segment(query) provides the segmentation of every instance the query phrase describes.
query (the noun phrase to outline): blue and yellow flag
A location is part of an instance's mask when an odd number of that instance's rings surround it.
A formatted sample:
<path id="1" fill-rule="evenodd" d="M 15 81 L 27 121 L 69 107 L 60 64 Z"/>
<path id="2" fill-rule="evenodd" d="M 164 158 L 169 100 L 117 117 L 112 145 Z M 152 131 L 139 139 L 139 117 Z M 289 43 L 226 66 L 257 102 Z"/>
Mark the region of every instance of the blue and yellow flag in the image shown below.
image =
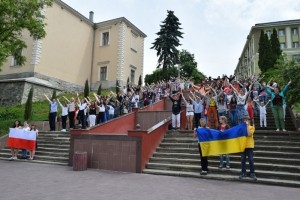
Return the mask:
<path id="1" fill-rule="evenodd" d="M 242 152 L 245 150 L 246 139 L 247 135 L 247 126 L 245 122 L 241 124 L 233 127 L 224 131 L 221 131 L 213 129 L 203 128 L 199 128 L 196 130 L 198 138 L 202 153 L 203 156 L 210 156 L 215 155 L 228 154 Z"/>

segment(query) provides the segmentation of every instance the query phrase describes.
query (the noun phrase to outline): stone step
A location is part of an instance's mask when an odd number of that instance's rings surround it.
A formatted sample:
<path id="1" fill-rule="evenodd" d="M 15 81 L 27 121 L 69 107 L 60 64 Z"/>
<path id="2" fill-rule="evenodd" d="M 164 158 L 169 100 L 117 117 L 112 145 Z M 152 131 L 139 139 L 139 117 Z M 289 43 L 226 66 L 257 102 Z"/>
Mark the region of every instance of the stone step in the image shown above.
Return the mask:
<path id="1" fill-rule="evenodd" d="M 279 148 L 275 146 L 273 148 L 265 146 L 260 146 L 256 145 L 254 152 L 256 155 L 260 154 L 277 155 L 281 154 L 284 156 L 291 156 L 300 157 L 300 149 L 296 147 L 289 147 Z M 198 147 L 196 146 L 188 148 L 182 148 L 178 147 L 166 148 L 160 146 L 155 150 L 158 152 L 169 152 L 194 153 L 198 153 Z"/>
<path id="2" fill-rule="evenodd" d="M 272 157 L 281 158 L 296 159 L 300 159 L 299 153 L 289 153 L 289 154 L 281 152 L 267 151 L 260 151 L 256 150 L 254 151 L 255 155 L 253 156 L 258 157 Z M 179 157 L 183 156 L 185 157 L 191 155 L 195 155 L 199 156 L 199 152 L 198 150 L 196 151 L 189 152 L 183 151 L 184 152 L 168 151 L 167 152 L 161 151 L 157 151 L 153 154 L 155 155 L 157 153 L 161 154 L 163 153 L 166 155 L 175 155 Z"/>
<path id="3" fill-rule="evenodd" d="M 171 170 L 174 171 L 184 171 L 200 173 L 201 169 L 201 165 L 194 165 L 174 164 L 153 163 L 148 163 L 147 165 L 147 169 Z M 278 179 L 290 180 L 295 181 L 299 181 L 300 184 L 300 173 L 293 173 L 282 171 L 277 171 L 275 172 L 267 170 L 255 170 L 257 177 L 265 178 Z M 240 168 L 238 169 L 232 168 L 229 170 L 224 170 L 217 168 L 219 167 L 208 166 L 209 172 L 209 173 L 214 174 L 226 174 L 233 175 L 237 176 L 241 174 L 241 170 Z"/>
<path id="4" fill-rule="evenodd" d="M 257 162 L 256 158 L 255 161 L 255 169 L 258 170 L 280 171 L 284 171 L 294 173 L 300 173 L 300 167 L 298 166 L 294 166 L 287 163 L 286 164 L 282 163 L 278 164 L 278 163 L 273 164 L 261 162 Z M 149 163 L 156 163 L 173 164 L 177 164 L 196 165 L 200 165 L 200 158 L 196 159 L 190 159 L 172 158 L 168 158 L 152 157 Z M 241 164 L 240 160 L 238 161 L 231 159 L 230 162 L 230 168 L 234 168 L 239 169 L 241 168 Z M 219 159 L 209 159 L 209 166 L 218 167 L 219 167 L 220 161 L 219 163 Z M 222 168 L 226 171 L 228 169 Z"/>
<path id="5" fill-rule="evenodd" d="M 266 157 L 254 155 L 254 161 L 257 162 L 263 163 L 278 164 L 278 163 L 283 164 L 289 164 L 289 166 L 292 162 L 295 166 L 296 165 L 300 166 L 300 157 L 299 159 L 293 158 L 288 158 L 270 157 Z M 163 158 L 178 159 L 195 160 L 199 160 L 200 158 L 199 153 L 195 154 L 183 153 L 171 153 L 157 152 L 153 154 L 153 158 Z M 239 162 L 241 158 L 240 154 L 231 154 L 230 156 L 230 160 Z M 219 156 L 211 156 L 207 159 L 212 160 L 219 160 Z"/>
<path id="6" fill-rule="evenodd" d="M 43 139 L 42 140 L 38 139 L 37 142 L 39 146 L 43 145 L 47 145 L 62 146 L 70 146 L 70 141 L 60 141 L 54 140 L 56 141 L 51 141 Z"/>
<path id="7" fill-rule="evenodd" d="M 255 142 L 256 145 L 261 144 L 268 146 L 270 145 L 283 146 L 289 146 L 300 147 L 300 141 L 291 141 L 273 140 L 269 140 L 264 138 L 258 139 L 254 138 L 256 139 Z M 165 138 L 162 142 L 161 144 L 163 145 L 165 144 L 169 144 L 169 143 L 174 145 L 177 144 L 192 144 L 197 145 L 198 141 L 196 139 L 192 138 L 178 138 L 180 139 L 174 138 Z"/>
<path id="8" fill-rule="evenodd" d="M 52 156 L 46 155 L 42 155 L 36 154 L 34 158 L 34 160 L 38 161 L 39 160 L 45 161 L 58 162 L 63 162 L 68 163 L 69 159 L 69 157 L 63 156 L 65 157 L 58 155 L 60 156 L 53 156 L 50 154 Z M 2 158 L 7 159 L 11 157 L 11 154 L 10 153 L 6 153 L 0 152 L 0 158 Z M 18 157 L 21 157 L 21 154 L 19 154 Z M 20 160 L 22 160 L 21 158 Z"/>
<path id="9" fill-rule="evenodd" d="M 281 180 L 268 178 L 264 178 L 258 177 L 258 180 L 256 181 L 251 180 L 250 178 L 246 178 L 242 180 L 239 180 L 238 176 L 234 175 L 222 174 L 213 174 L 209 173 L 209 174 L 205 176 L 201 176 L 198 172 L 175 171 L 169 170 L 149 169 L 145 169 L 144 168 L 143 173 L 147 174 L 160 175 L 174 176 L 189 177 L 217 180 L 230 181 L 238 181 L 243 183 L 244 182 L 258 184 L 276 185 L 279 186 L 296 187 L 300 187 L 300 183 L 299 181 L 287 180 Z"/>
<path id="10" fill-rule="evenodd" d="M 35 160 L 21 159 L 17 159 L 19 160 L 9 161 L 12 162 L 28 162 L 33 163 L 46 164 L 57 165 L 68 166 L 68 162 L 61 162 L 51 161 L 39 160 L 33 159 Z M 6 158 L 0 157 L 0 160 L 8 160 L 8 158 Z"/>

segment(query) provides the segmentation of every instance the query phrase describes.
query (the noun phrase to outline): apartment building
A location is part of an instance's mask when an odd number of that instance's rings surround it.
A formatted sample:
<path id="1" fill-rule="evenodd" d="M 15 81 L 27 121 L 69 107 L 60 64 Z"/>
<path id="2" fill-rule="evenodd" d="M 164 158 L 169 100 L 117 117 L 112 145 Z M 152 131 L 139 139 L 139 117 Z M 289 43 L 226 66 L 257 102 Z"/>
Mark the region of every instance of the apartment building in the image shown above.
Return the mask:
<path id="1" fill-rule="evenodd" d="M 36 40 L 30 36 L 26 30 L 21 36 L 25 40 L 28 47 L 25 49 L 21 49 L 15 54 L 21 54 L 26 56 L 27 60 L 25 64 L 21 66 L 11 55 L 3 66 L 0 75 L 0 87 L 8 89 L 0 91 L 0 105 L 7 105 L 25 102 L 30 87 L 34 86 L 35 90 L 34 98 L 39 99 L 40 93 L 47 91 L 49 94 L 53 89 L 72 92 L 82 91 L 86 80 L 90 83 L 91 89 L 96 90 L 101 83 L 103 88 L 115 87 L 117 79 L 121 85 L 126 84 L 128 77 L 131 83 L 137 84 L 140 74 L 143 78 L 144 40 L 147 36 L 133 24 L 124 17 L 96 23 L 93 20 L 93 12 L 89 12 L 89 19 L 69 6 L 61 0 L 55 0 L 52 6 L 44 9 L 47 25 L 45 29 L 47 34 L 45 38 L 40 40 Z M 7 96 L 7 92 L 13 90 L 18 90 L 18 100 L 12 101 L 11 96 Z"/>
<path id="2" fill-rule="evenodd" d="M 293 60 L 297 62 L 300 58 L 300 50 L 299 46 L 300 38 L 299 32 L 300 28 L 300 19 L 295 20 L 291 20 L 274 22 L 255 24 L 251 29 L 247 37 L 247 39 L 243 49 L 234 73 L 237 78 L 241 78 L 253 75 L 253 74 L 258 75 L 260 71 L 258 64 L 259 55 L 258 51 L 259 47 L 259 41 L 261 30 L 262 30 L 270 37 L 274 28 L 277 30 L 279 42 L 280 42 L 280 47 L 283 53 L 286 54 L 289 60 Z"/>

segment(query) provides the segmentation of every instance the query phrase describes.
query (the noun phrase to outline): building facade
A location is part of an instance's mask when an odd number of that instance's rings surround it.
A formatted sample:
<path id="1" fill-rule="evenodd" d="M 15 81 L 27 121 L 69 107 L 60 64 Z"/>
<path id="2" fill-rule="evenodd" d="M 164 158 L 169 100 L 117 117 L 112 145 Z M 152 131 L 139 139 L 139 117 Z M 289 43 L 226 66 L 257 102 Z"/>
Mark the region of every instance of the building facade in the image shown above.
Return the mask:
<path id="1" fill-rule="evenodd" d="M 299 32 L 300 28 L 300 20 L 289 20 L 287 21 L 282 21 L 256 24 L 252 27 L 248 36 L 237 65 L 234 74 L 238 79 L 251 76 L 252 75 L 256 75 L 260 74 L 260 70 L 258 64 L 259 55 L 258 51 L 259 47 L 259 41 L 261 30 L 262 30 L 270 37 L 274 28 L 277 30 L 279 42 L 280 42 L 280 47 L 283 53 L 287 55 L 288 60 L 293 60 L 298 63 L 300 56 L 300 50 L 299 46 L 300 38 Z"/>
<path id="2" fill-rule="evenodd" d="M 39 40 L 34 40 L 26 30 L 21 37 L 26 41 L 27 49 L 22 49 L 15 53 L 20 53 L 26 57 L 26 63 L 23 65 L 19 65 L 13 56 L 9 57 L 6 62 L 2 67 L 0 74 L 0 85 L 5 88 L 5 84 L 16 82 L 34 86 L 44 87 L 51 90 L 55 89 L 58 90 L 72 92 L 82 92 L 86 80 L 88 80 L 92 90 L 96 90 L 101 83 L 103 88 L 115 87 L 117 79 L 121 86 L 126 84 L 128 77 L 131 83 L 138 84 L 139 75 L 143 77 L 143 67 L 144 45 L 145 34 L 129 21 L 123 17 L 98 23 L 93 23 L 93 12 L 90 12 L 89 18 L 87 18 L 60 0 L 55 0 L 52 6 L 43 10 L 46 20 L 46 38 Z M 7 105 L 12 103 L 5 103 L 9 97 L 0 93 L 0 105 Z M 20 93 L 28 92 L 20 89 Z M 25 103 L 23 100 L 16 103 Z M 23 99 L 24 97 L 28 94 L 23 94 Z M 35 97 L 40 96 L 35 93 Z"/>

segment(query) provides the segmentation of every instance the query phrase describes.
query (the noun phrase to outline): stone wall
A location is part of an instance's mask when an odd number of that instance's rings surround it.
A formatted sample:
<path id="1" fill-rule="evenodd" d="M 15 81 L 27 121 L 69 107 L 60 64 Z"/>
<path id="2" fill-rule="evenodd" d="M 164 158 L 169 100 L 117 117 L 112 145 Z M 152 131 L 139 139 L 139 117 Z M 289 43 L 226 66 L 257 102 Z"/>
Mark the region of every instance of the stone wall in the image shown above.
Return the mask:
<path id="1" fill-rule="evenodd" d="M 62 91 L 71 92 L 75 93 L 76 92 L 83 92 L 84 87 L 84 83 L 81 84 L 83 85 L 79 85 L 72 83 L 67 82 L 56 78 L 43 75 L 38 73 L 32 72 L 26 72 L 22 73 L 17 73 L 4 75 L 0 75 L 0 80 L 7 81 L 5 80 L 17 79 L 21 79 L 34 78 L 43 80 L 48 82 L 50 84 L 47 86 L 54 88 L 56 88 Z"/>
<path id="2" fill-rule="evenodd" d="M 29 92 L 32 86 L 34 88 L 33 97 L 33 101 L 35 101 L 44 100 L 45 98 L 43 95 L 45 94 L 51 97 L 53 93 L 53 90 L 56 90 L 58 95 L 62 92 L 56 88 L 53 88 L 42 85 L 40 85 L 36 83 L 29 82 L 25 80 L 17 80 L 13 81 L 0 81 L 0 106 L 9 106 L 13 105 L 24 104 L 27 100 Z"/>
<path id="3" fill-rule="evenodd" d="M 26 73 L 21 73 L 2 75 L 0 77 L 0 106 L 9 106 L 14 105 L 21 104 L 25 103 L 28 97 L 29 91 L 32 86 L 34 88 L 33 101 L 37 101 L 45 99 L 44 94 L 48 95 L 50 97 L 52 96 L 53 90 L 56 90 L 58 96 L 62 92 L 68 92 L 72 93 L 79 92 L 83 92 L 83 86 L 71 83 L 51 77 L 46 76 L 38 73 L 30 72 L 24 72 Z"/>

